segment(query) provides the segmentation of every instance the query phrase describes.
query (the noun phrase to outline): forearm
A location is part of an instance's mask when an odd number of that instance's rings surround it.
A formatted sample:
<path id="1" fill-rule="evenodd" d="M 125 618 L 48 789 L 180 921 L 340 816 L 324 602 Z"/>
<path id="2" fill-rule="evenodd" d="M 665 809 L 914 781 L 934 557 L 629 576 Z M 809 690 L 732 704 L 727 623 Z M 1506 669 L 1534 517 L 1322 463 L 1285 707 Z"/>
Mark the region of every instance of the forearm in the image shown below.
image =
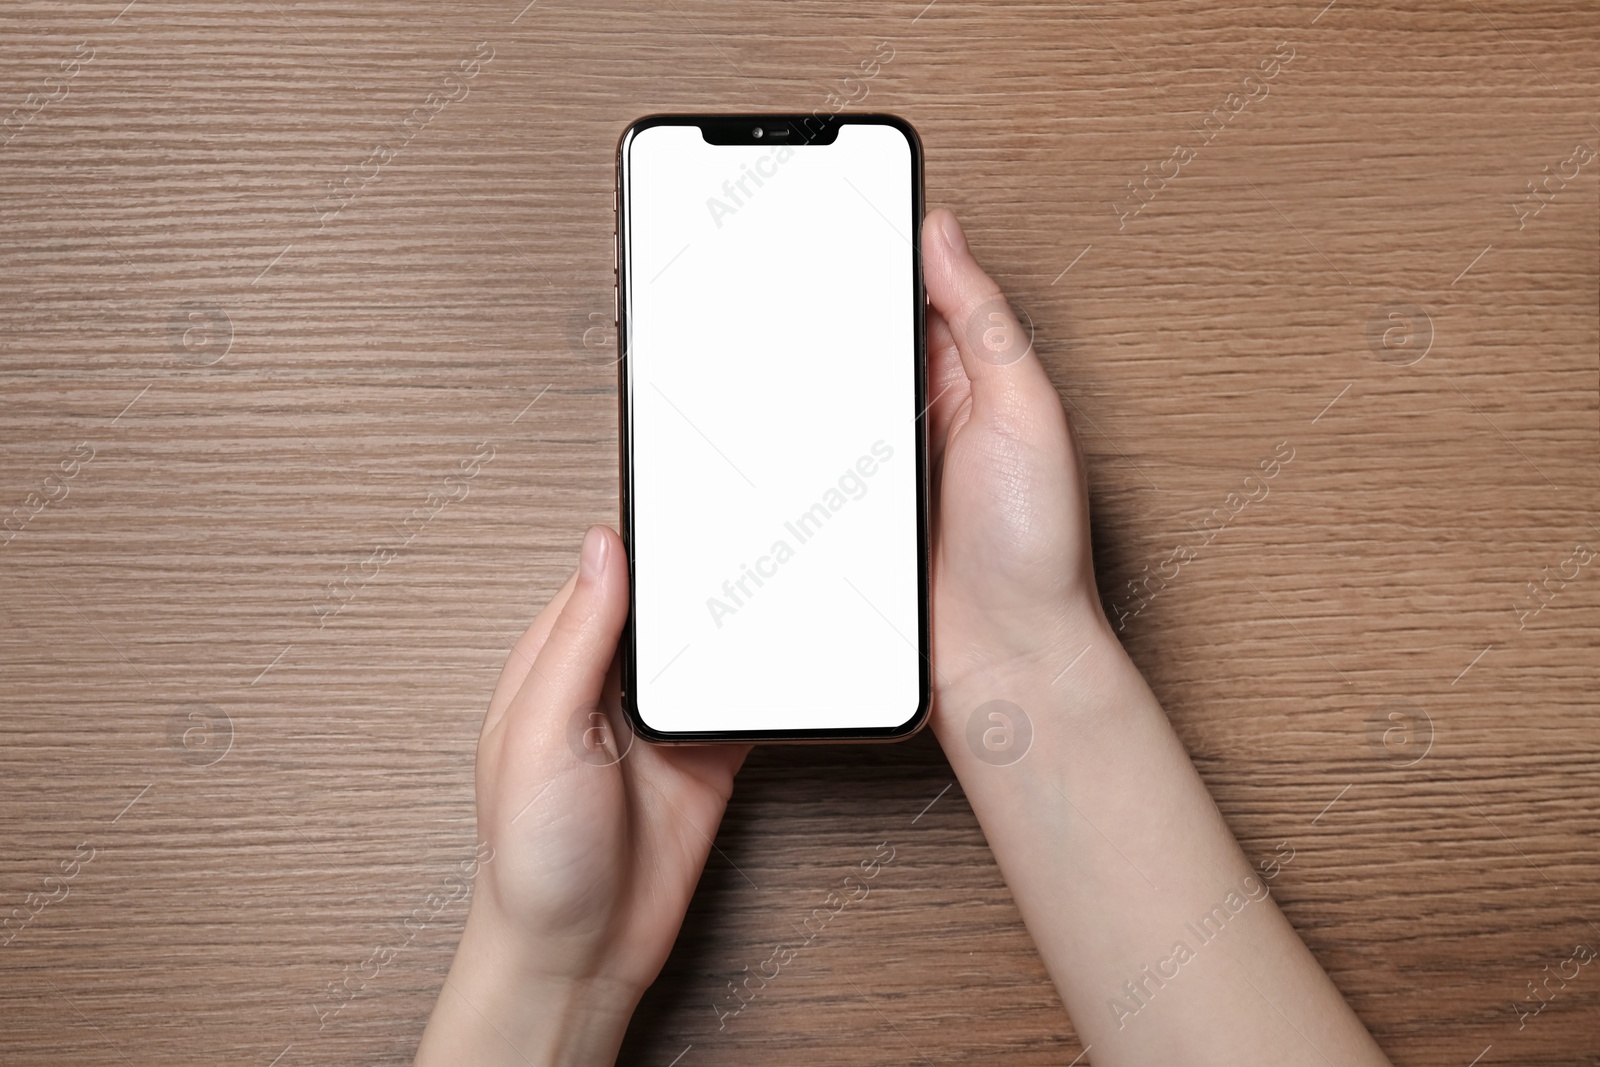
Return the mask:
<path id="1" fill-rule="evenodd" d="M 1382 1065 L 1388 1062 L 1274 904 L 1263 876 L 1243 855 L 1149 688 L 1097 612 L 1066 644 L 1058 662 L 986 670 L 957 679 L 941 693 L 937 730 L 1056 986 L 1097 1067 L 1168 1062 Z M 996 698 L 1012 702 L 1028 717 L 1033 734 L 1030 750 L 1016 763 L 997 766 L 978 757 L 968 742 L 968 721 L 975 709 Z"/>
<path id="2" fill-rule="evenodd" d="M 416 1067 L 450 1067 L 470 1063 L 479 1067 L 613 1064 L 640 994 L 603 982 L 557 981 L 535 976 L 507 948 L 516 939 L 500 937 L 469 918 L 465 933 L 415 1058 Z"/>

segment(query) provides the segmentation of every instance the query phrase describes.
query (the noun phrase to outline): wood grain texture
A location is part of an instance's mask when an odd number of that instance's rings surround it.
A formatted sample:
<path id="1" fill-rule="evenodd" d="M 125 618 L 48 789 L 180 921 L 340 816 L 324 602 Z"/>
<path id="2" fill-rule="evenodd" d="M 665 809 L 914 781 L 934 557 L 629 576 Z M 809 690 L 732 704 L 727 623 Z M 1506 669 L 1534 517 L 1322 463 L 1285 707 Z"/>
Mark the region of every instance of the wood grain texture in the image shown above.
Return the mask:
<path id="1" fill-rule="evenodd" d="M 66 889 L 0 951 L 0 1063 L 393 1064 L 408 1063 L 466 914 L 456 902 L 411 935 L 399 927 L 473 852 L 472 755 L 482 708 L 511 641 L 570 570 L 583 526 L 615 518 L 615 375 L 589 326 L 611 317 L 611 153 L 625 122 L 654 110 L 812 110 L 885 41 L 894 51 L 853 107 L 904 114 L 925 138 L 929 203 L 956 209 L 978 254 L 1028 316 L 1089 453 L 1098 569 L 1107 605 L 1250 856 L 1296 849 L 1274 889 L 1286 912 L 1398 1065 L 1600 1064 L 1600 972 L 1588 967 L 1521 1029 L 1512 1006 L 1581 942 L 1600 947 L 1600 561 L 1578 570 L 1535 616 L 1525 589 L 1600 537 L 1600 161 L 1549 184 L 1536 215 L 1525 190 L 1600 141 L 1600 9 L 1571 2 L 991 3 L 422 2 L 10 0 L 0 12 L 0 117 L 20 114 L 0 137 L 0 515 L 21 514 L 0 550 L 0 913 Z M 629 1033 L 623 1063 L 1070 1063 L 1080 1049 L 944 757 L 926 735 L 899 747 L 763 749 L 749 761 L 676 951 Z M 867 899 L 843 913 L 724 1030 L 714 1008 L 879 841 L 897 850 Z M 1283 441 L 1294 459 L 1215 536 L 1201 525 Z M 494 53 L 420 130 L 405 121 L 482 42 Z M 386 944 L 400 951 L 337 1015 L 325 992 Z M 1196 556 L 1140 606 L 1128 589 L 1183 545 Z M 1133 217 L 1129 184 L 1160 173 L 1178 145 L 1193 154 Z M 427 503 L 462 462 L 491 448 L 462 500 Z M 329 586 L 349 574 L 354 598 L 319 625 Z M 1243 80 L 1282 45 L 1294 54 L 1267 83 Z"/>

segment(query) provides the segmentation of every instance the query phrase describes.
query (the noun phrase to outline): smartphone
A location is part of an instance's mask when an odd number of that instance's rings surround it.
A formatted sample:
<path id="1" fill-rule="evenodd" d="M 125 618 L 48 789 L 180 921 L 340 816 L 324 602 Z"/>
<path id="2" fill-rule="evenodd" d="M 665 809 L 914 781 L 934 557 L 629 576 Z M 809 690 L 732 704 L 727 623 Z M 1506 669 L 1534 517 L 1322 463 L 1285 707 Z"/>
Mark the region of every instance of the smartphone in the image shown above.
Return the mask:
<path id="1" fill-rule="evenodd" d="M 928 715 L 930 692 L 924 293 L 919 238 L 923 209 L 921 146 L 911 124 L 889 115 L 656 115 L 628 125 L 618 143 L 616 202 L 622 537 L 627 549 L 632 608 L 620 651 L 622 706 L 634 733 L 653 742 L 896 740 L 917 732 Z"/>

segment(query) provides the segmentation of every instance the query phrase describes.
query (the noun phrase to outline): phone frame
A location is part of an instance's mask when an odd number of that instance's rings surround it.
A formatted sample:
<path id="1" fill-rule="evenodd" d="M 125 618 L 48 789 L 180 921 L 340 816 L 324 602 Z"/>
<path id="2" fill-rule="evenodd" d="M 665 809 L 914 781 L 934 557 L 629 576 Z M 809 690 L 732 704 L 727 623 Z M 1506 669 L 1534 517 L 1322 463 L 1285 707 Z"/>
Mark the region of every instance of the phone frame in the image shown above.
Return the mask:
<path id="1" fill-rule="evenodd" d="M 629 581 L 629 614 L 620 643 L 621 707 L 634 734 L 658 744 L 729 743 L 738 742 L 793 743 L 888 742 L 910 738 L 926 725 L 931 707 L 930 549 L 928 444 L 926 419 L 926 303 L 920 235 L 924 214 L 922 143 L 913 126 L 901 117 L 885 114 L 777 114 L 660 114 L 643 117 L 628 125 L 618 139 L 614 196 L 614 236 L 619 425 L 619 525 L 626 552 Z M 799 146 L 832 144 L 843 125 L 890 125 L 909 142 L 914 234 L 912 242 L 914 345 L 912 375 L 917 427 L 914 436 L 917 523 L 919 692 L 916 712 L 903 724 L 891 727 L 830 728 L 809 730 L 659 731 L 645 724 L 636 704 L 637 653 L 634 629 L 635 559 L 632 528 L 633 474 L 630 414 L 627 297 L 630 170 L 627 155 L 634 137 L 644 130 L 663 125 L 698 126 L 710 144 L 786 144 Z M 753 128 L 787 124 L 792 134 L 786 140 L 757 140 L 750 135 Z"/>

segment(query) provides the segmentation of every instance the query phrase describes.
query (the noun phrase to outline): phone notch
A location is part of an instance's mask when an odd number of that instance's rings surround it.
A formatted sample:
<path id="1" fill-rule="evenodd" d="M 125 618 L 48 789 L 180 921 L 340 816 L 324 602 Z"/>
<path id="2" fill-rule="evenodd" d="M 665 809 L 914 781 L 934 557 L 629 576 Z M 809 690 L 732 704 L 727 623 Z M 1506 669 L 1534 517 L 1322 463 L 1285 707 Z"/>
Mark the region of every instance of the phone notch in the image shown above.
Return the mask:
<path id="1" fill-rule="evenodd" d="M 774 116 L 705 116 L 698 123 L 704 140 L 711 145 L 758 145 L 774 142 L 786 144 L 827 145 L 836 141 L 840 124 L 833 116 Z"/>

